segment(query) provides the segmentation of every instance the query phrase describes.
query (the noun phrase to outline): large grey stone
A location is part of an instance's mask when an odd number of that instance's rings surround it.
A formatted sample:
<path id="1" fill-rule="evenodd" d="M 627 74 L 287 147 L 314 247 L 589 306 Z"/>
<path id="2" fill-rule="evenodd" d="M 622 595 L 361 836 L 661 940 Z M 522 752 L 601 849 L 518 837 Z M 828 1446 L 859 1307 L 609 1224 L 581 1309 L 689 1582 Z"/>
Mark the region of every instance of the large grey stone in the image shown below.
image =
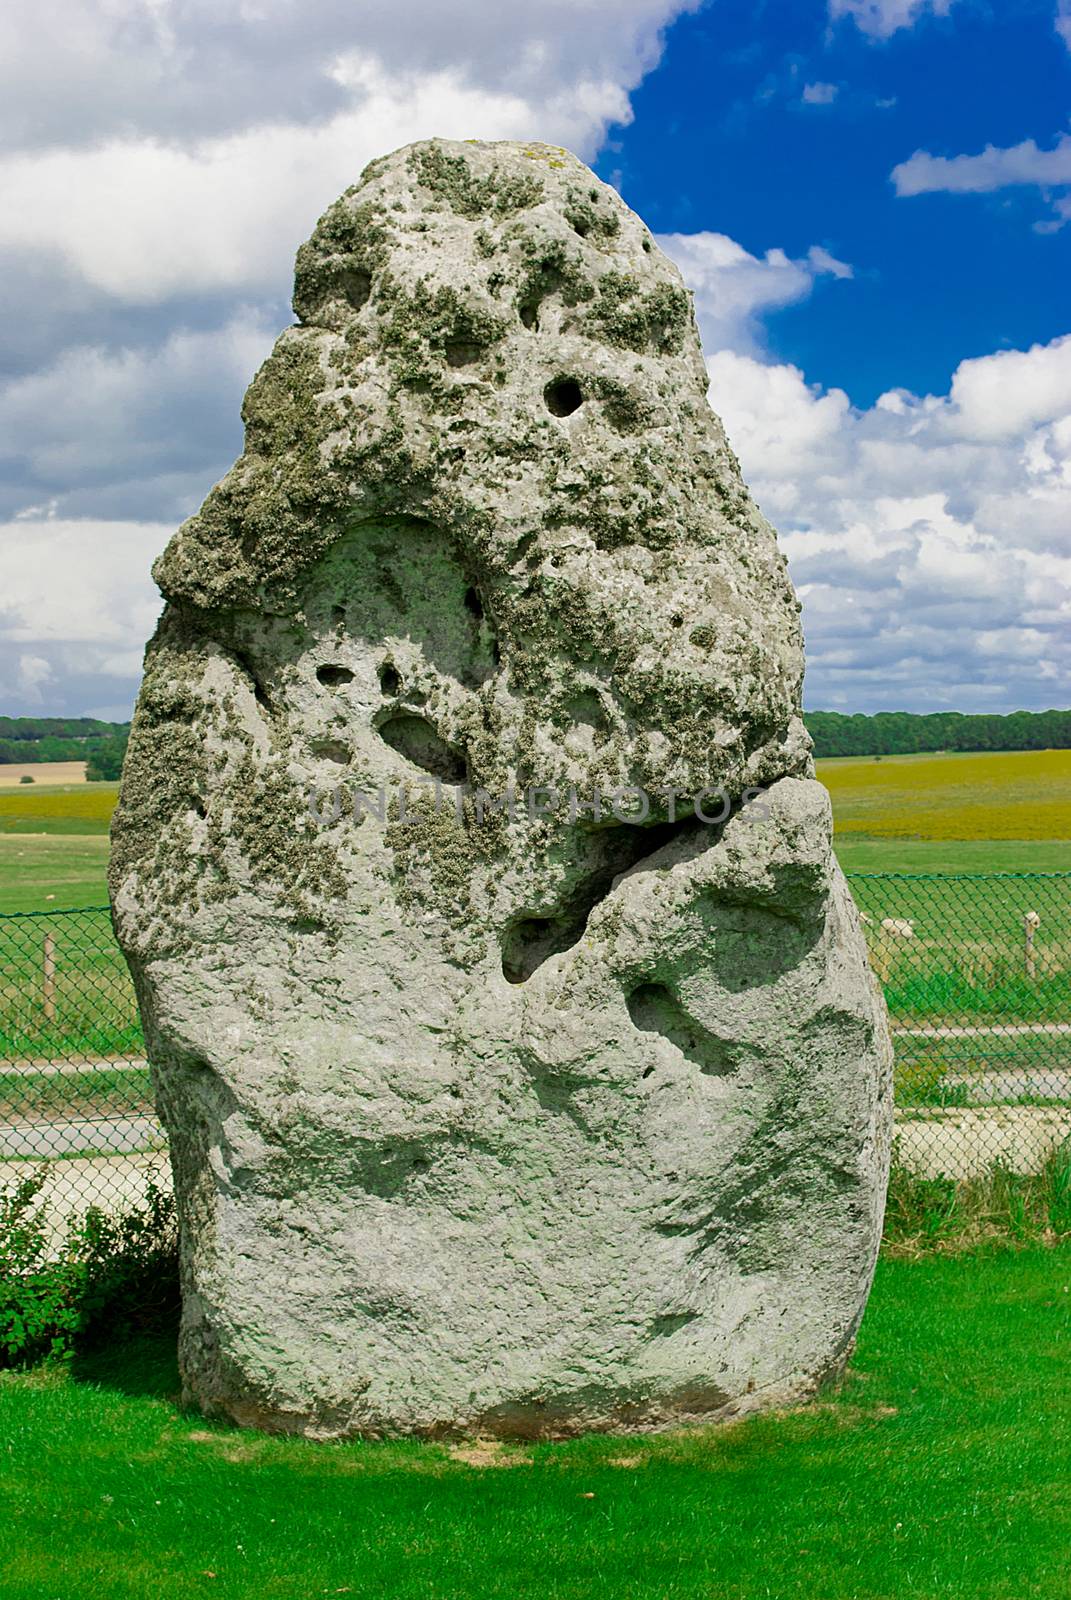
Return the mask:
<path id="1" fill-rule="evenodd" d="M 155 569 L 168 606 L 149 652 L 113 837 L 115 921 L 138 987 L 175 1174 L 183 1237 L 182 1365 L 188 1393 L 210 1412 L 319 1435 L 471 1429 L 536 1434 L 716 1417 L 801 1397 L 843 1361 L 864 1308 L 880 1231 L 890 1119 L 888 1035 L 851 902 L 830 850 L 830 813 L 798 714 L 803 644 L 785 565 L 710 408 L 690 303 L 677 272 L 622 201 L 568 153 L 547 146 L 430 141 L 376 162 L 325 216 L 297 258 L 296 313 L 245 397 L 246 451 Z M 483 802 L 535 784 L 554 790 L 500 810 Z M 613 812 L 591 800 L 626 786 L 646 792 Z"/>

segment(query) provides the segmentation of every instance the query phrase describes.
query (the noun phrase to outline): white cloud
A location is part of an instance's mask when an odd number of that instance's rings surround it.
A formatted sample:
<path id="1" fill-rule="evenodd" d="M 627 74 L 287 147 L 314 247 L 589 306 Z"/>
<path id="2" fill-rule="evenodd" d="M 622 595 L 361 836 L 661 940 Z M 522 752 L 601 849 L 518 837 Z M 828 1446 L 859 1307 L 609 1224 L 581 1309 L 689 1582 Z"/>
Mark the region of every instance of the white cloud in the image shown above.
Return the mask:
<path id="1" fill-rule="evenodd" d="M 495 90 L 537 108 L 555 99 L 578 100 L 584 84 L 607 84 L 627 93 L 656 64 L 662 28 L 699 0 L 543 0 L 539 6 L 502 6 L 499 0 L 360 0 L 276 0 L 267 4 L 225 0 L 40 0 L 33 6 L 9 6 L 0 11 L 0 129 L 6 143 L 46 146 L 105 142 L 131 133 L 180 143 L 263 125 L 324 122 L 347 107 L 346 62 L 356 53 L 379 60 L 387 77 L 403 81 L 457 68 L 473 91 Z M 380 149 L 400 143 L 384 127 Z"/>
<path id="2" fill-rule="evenodd" d="M 486 0 L 448 8 L 433 0 L 402 6 L 382 0 L 356 8 L 333 0 L 253 11 L 236 0 L 192 0 L 181 11 L 146 0 L 115 0 L 86 7 L 71 0 L 45 0 L 45 15 L 6 16 L 9 117 L 17 103 L 24 148 L 0 160 L 0 249 L 46 252 L 94 289 L 138 305 L 199 293 L 280 291 L 287 284 L 295 248 L 324 209 L 374 156 L 422 137 L 543 138 L 593 156 L 611 123 L 630 120 L 629 93 L 658 58 L 661 28 L 700 0 L 551 0 L 537 8 L 503 8 Z M 62 128 L 36 128 L 34 108 L 63 109 L 62 83 L 78 88 Z M 47 81 L 38 99 L 27 85 Z"/>
<path id="3" fill-rule="evenodd" d="M 450 137 L 525 138 L 542 129 L 547 137 L 582 148 L 592 146 L 610 120 L 628 120 L 628 99 L 618 84 L 586 81 L 537 109 L 518 96 L 469 88 L 456 70 L 389 77 L 376 62 L 350 66 L 349 80 L 358 104 L 323 124 L 268 124 L 183 147 L 152 140 L 116 140 L 97 148 L 35 151 L 0 161 L 0 246 L 55 252 L 93 287 L 132 303 L 149 303 L 192 292 L 277 290 L 288 280 L 296 241 L 310 233 L 317 217 L 376 154 L 434 133 Z"/>
<path id="4" fill-rule="evenodd" d="M 886 39 L 900 29 L 913 27 L 922 16 L 928 13 L 941 17 L 948 14 L 955 0 L 829 0 L 829 15 L 832 22 L 845 18 L 851 18 L 862 32 L 876 39 Z"/>
<path id="5" fill-rule="evenodd" d="M 18 658 L 17 667 L 17 679 L 20 690 L 31 703 L 40 703 L 42 699 L 42 686 L 48 683 L 54 676 L 52 667 L 48 660 L 41 656 L 23 652 Z"/>
<path id="6" fill-rule="evenodd" d="M 805 259 L 790 259 L 782 248 L 769 249 L 762 257 L 754 256 L 726 235 L 711 232 L 661 235 L 657 241 L 680 268 L 695 297 L 695 308 L 706 350 L 755 348 L 762 343 L 758 319 L 762 313 L 799 301 L 809 294 L 817 276 L 827 275 L 840 279 L 852 277 L 852 268 L 819 246 L 812 246 Z"/>
<path id="7" fill-rule="evenodd" d="M 854 409 L 843 392 L 808 386 L 799 370 L 726 350 L 709 358 L 711 394 L 758 499 L 778 526 L 803 603 L 809 660 L 807 704 L 855 709 L 926 705 L 999 710 L 1071 700 L 1071 337 L 1021 352 L 1004 352 L 960 364 L 946 397 L 890 392 L 867 410 Z"/>
<path id="8" fill-rule="evenodd" d="M 979 154 L 942 157 L 919 151 L 893 169 L 891 177 L 899 196 L 908 196 L 931 192 L 988 192 L 1014 185 L 1058 186 L 1071 183 L 1071 136 L 1060 137 L 1052 150 L 1041 150 L 1032 138 L 1012 147 L 1003 148 L 989 145 Z"/>
<path id="9" fill-rule="evenodd" d="M 1071 334 L 1025 351 L 1002 351 L 984 358 L 963 361 L 957 369 L 951 384 L 951 429 L 968 437 L 986 440 L 1014 440 L 1025 436 L 1034 425 L 1071 415 Z"/>
<path id="10" fill-rule="evenodd" d="M 801 99 L 804 104 L 822 106 L 832 104 L 838 93 L 838 85 L 833 83 L 819 81 L 805 84 L 802 91 Z"/>
<path id="11" fill-rule="evenodd" d="M 0 644 L 46 646 L 93 646 L 97 663 L 121 656 L 128 672 L 137 647 L 150 636 L 161 602 L 150 577 L 150 566 L 173 530 L 167 524 L 54 519 L 40 521 L 22 520 L 0 525 Z M 36 653 L 47 661 L 52 652 L 43 648 Z"/>
<path id="12" fill-rule="evenodd" d="M 207 464 L 224 471 L 230 461 L 218 459 L 220 444 L 233 455 L 241 393 L 270 349 L 276 333 L 255 312 L 239 310 L 224 326 L 202 331 L 176 330 L 157 347 L 118 348 L 76 347 L 63 351 L 51 365 L 16 378 L 0 388 L 0 466 L 6 466 L 13 482 L 25 484 L 31 492 L 45 486 L 66 495 L 93 491 L 103 483 L 114 496 L 126 482 L 135 482 L 144 497 L 148 481 L 187 473 L 204 476 Z M 39 517 L 44 507 L 37 503 L 20 509 L 17 517 Z M 63 509 L 53 498 L 51 514 Z"/>
<path id="13" fill-rule="evenodd" d="M 1053 204 L 1054 222 L 1038 224 L 1040 231 L 1050 231 L 1071 217 L 1071 196 L 1066 192 L 1071 186 L 1071 135 L 1061 135 L 1051 150 L 1041 149 L 1032 138 L 1011 147 L 986 146 L 979 154 L 945 157 L 919 151 L 893 169 L 891 176 L 898 196 L 913 196 L 925 193 L 985 193 L 1016 186 L 1030 186 L 1057 192 Z"/>

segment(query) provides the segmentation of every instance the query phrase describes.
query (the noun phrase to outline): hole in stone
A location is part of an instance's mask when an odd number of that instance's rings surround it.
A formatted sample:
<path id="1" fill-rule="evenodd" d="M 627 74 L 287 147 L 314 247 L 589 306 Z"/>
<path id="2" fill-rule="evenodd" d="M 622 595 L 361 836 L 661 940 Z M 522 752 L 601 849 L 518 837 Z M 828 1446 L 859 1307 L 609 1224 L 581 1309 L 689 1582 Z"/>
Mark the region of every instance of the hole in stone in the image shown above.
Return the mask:
<path id="1" fill-rule="evenodd" d="M 427 719 L 410 713 L 400 713 L 380 725 L 378 731 L 383 740 L 400 755 L 422 770 L 450 784 L 459 784 L 465 782 L 466 766 L 464 756 L 446 742 Z"/>
<path id="2" fill-rule="evenodd" d="M 735 1070 L 738 1062 L 738 1051 L 735 1046 L 716 1037 L 687 1014 L 671 989 L 661 983 L 645 983 L 633 990 L 627 998 L 628 1010 L 634 1025 L 641 1031 L 657 1034 L 665 1038 L 706 1075 L 726 1076 Z"/>
<path id="3" fill-rule="evenodd" d="M 312 755 L 319 759 L 327 760 L 340 765 L 348 765 L 350 758 L 350 751 L 344 744 L 333 740 L 312 741 L 310 748 Z"/>
<path id="4" fill-rule="evenodd" d="M 464 606 L 477 621 L 482 621 L 484 617 L 484 610 L 477 590 L 473 585 L 466 589 L 464 596 Z"/>
<path id="5" fill-rule="evenodd" d="M 500 645 L 496 638 L 492 643 L 492 657 L 493 661 L 496 666 L 500 665 L 502 660 L 502 653 Z"/>
<path id="6" fill-rule="evenodd" d="M 606 724 L 606 717 L 600 698 L 594 690 L 585 690 L 570 699 L 567 703 L 568 713 L 574 722 L 583 723 L 596 728 L 604 728 Z"/>
<path id="7" fill-rule="evenodd" d="M 354 678 L 354 673 L 351 669 L 335 664 L 324 664 L 317 669 L 316 676 L 319 682 L 326 687 L 335 688 L 352 682 Z"/>
<path id="8" fill-rule="evenodd" d="M 340 277 L 340 287 L 344 296 L 354 310 L 360 310 L 368 300 L 371 292 L 371 276 L 365 269 L 345 269 Z"/>
<path id="9" fill-rule="evenodd" d="M 588 224 L 582 220 L 574 220 L 572 224 L 575 233 L 581 238 L 586 238 L 590 230 Z"/>
<path id="10" fill-rule="evenodd" d="M 642 240 L 642 248 L 645 253 L 650 253 L 652 247 L 650 239 L 645 236 Z"/>
<path id="11" fill-rule="evenodd" d="M 401 689 L 401 680 L 400 675 L 394 665 L 388 662 L 383 664 L 379 671 L 379 683 L 383 695 L 393 697 L 399 694 Z"/>
<path id="12" fill-rule="evenodd" d="M 344 626 L 346 619 L 346 612 L 345 607 L 340 604 L 332 606 L 331 617 L 332 624 L 337 627 Z"/>
<path id="13" fill-rule="evenodd" d="M 196 816 L 202 820 L 206 818 L 207 812 L 204 801 L 199 797 L 195 797 L 192 803 L 192 809 Z"/>
<path id="14" fill-rule="evenodd" d="M 445 344 L 445 354 L 448 365 L 453 368 L 459 368 L 473 363 L 479 360 L 483 353 L 483 347 L 470 340 L 458 339 L 449 341 Z"/>
<path id="15" fill-rule="evenodd" d="M 519 314 L 523 325 L 530 330 L 538 327 L 538 302 L 526 302 L 519 307 Z"/>
<path id="16" fill-rule="evenodd" d="M 560 378 L 549 383 L 544 390 L 545 404 L 553 416 L 564 417 L 573 413 L 583 404 L 583 394 L 577 381 L 572 378 Z"/>

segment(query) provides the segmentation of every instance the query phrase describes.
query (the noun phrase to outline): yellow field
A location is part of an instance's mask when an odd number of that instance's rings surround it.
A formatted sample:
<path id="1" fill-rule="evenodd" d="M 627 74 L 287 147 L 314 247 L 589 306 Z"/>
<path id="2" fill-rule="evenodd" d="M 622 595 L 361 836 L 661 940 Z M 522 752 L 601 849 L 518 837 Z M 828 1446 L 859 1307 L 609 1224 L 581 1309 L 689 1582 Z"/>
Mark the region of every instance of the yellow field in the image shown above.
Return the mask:
<path id="1" fill-rule="evenodd" d="M 949 840 L 1071 840 L 1071 750 L 837 759 L 818 762 L 818 775 L 832 795 L 837 834 L 883 838 Z"/>
<path id="2" fill-rule="evenodd" d="M 19 787 L 26 776 L 30 777 L 36 786 L 84 784 L 86 780 L 86 761 L 81 761 L 27 764 L 0 763 L 0 789 Z"/>
<path id="3" fill-rule="evenodd" d="M 106 832 L 116 802 L 117 785 L 113 783 L 83 784 L 75 786 L 49 787 L 37 785 L 0 790 L 0 832 L 32 832 L 55 833 Z"/>

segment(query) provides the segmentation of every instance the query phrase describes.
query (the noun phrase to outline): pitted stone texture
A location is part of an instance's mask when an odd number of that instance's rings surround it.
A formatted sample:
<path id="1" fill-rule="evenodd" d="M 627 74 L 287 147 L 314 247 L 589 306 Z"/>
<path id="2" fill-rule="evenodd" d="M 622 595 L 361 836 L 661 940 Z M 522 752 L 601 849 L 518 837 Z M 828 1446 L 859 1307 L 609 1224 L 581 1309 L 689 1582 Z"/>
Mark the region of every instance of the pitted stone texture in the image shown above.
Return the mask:
<path id="1" fill-rule="evenodd" d="M 168 607 L 149 652 L 114 831 L 112 885 L 116 924 L 137 984 L 173 1159 L 183 1232 L 183 1374 L 192 1399 L 240 1420 L 322 1434 L 482 1430 L 534 1434 L 718 1416 L 803 1395 L 845 1356 L 864 1305 L 880 1229 L 890 1114 L 888 1037 L 851 902 L 831 853 L 828 802 L 812 771 L 798 710 L 802 657 L 797 605 L 772 531 L 752 504 L 713 412 L 687 294 L 639 220 L 576 159 L 551 147 L 433 142 L 373 163 L 299 252 L 295 305 L 302 323 L 284 333 L 246 395 L 247 451 L 157 565 Z M 652 795 L 643 824 L 591 813 L 590 796 L 630 784 Z M 553 789 L 546 816 L 499 812 L 475 798 L 536 784 Z M 724 826 L 696 821 L 689 799 L 720 786 L 735 799 Z"/>

